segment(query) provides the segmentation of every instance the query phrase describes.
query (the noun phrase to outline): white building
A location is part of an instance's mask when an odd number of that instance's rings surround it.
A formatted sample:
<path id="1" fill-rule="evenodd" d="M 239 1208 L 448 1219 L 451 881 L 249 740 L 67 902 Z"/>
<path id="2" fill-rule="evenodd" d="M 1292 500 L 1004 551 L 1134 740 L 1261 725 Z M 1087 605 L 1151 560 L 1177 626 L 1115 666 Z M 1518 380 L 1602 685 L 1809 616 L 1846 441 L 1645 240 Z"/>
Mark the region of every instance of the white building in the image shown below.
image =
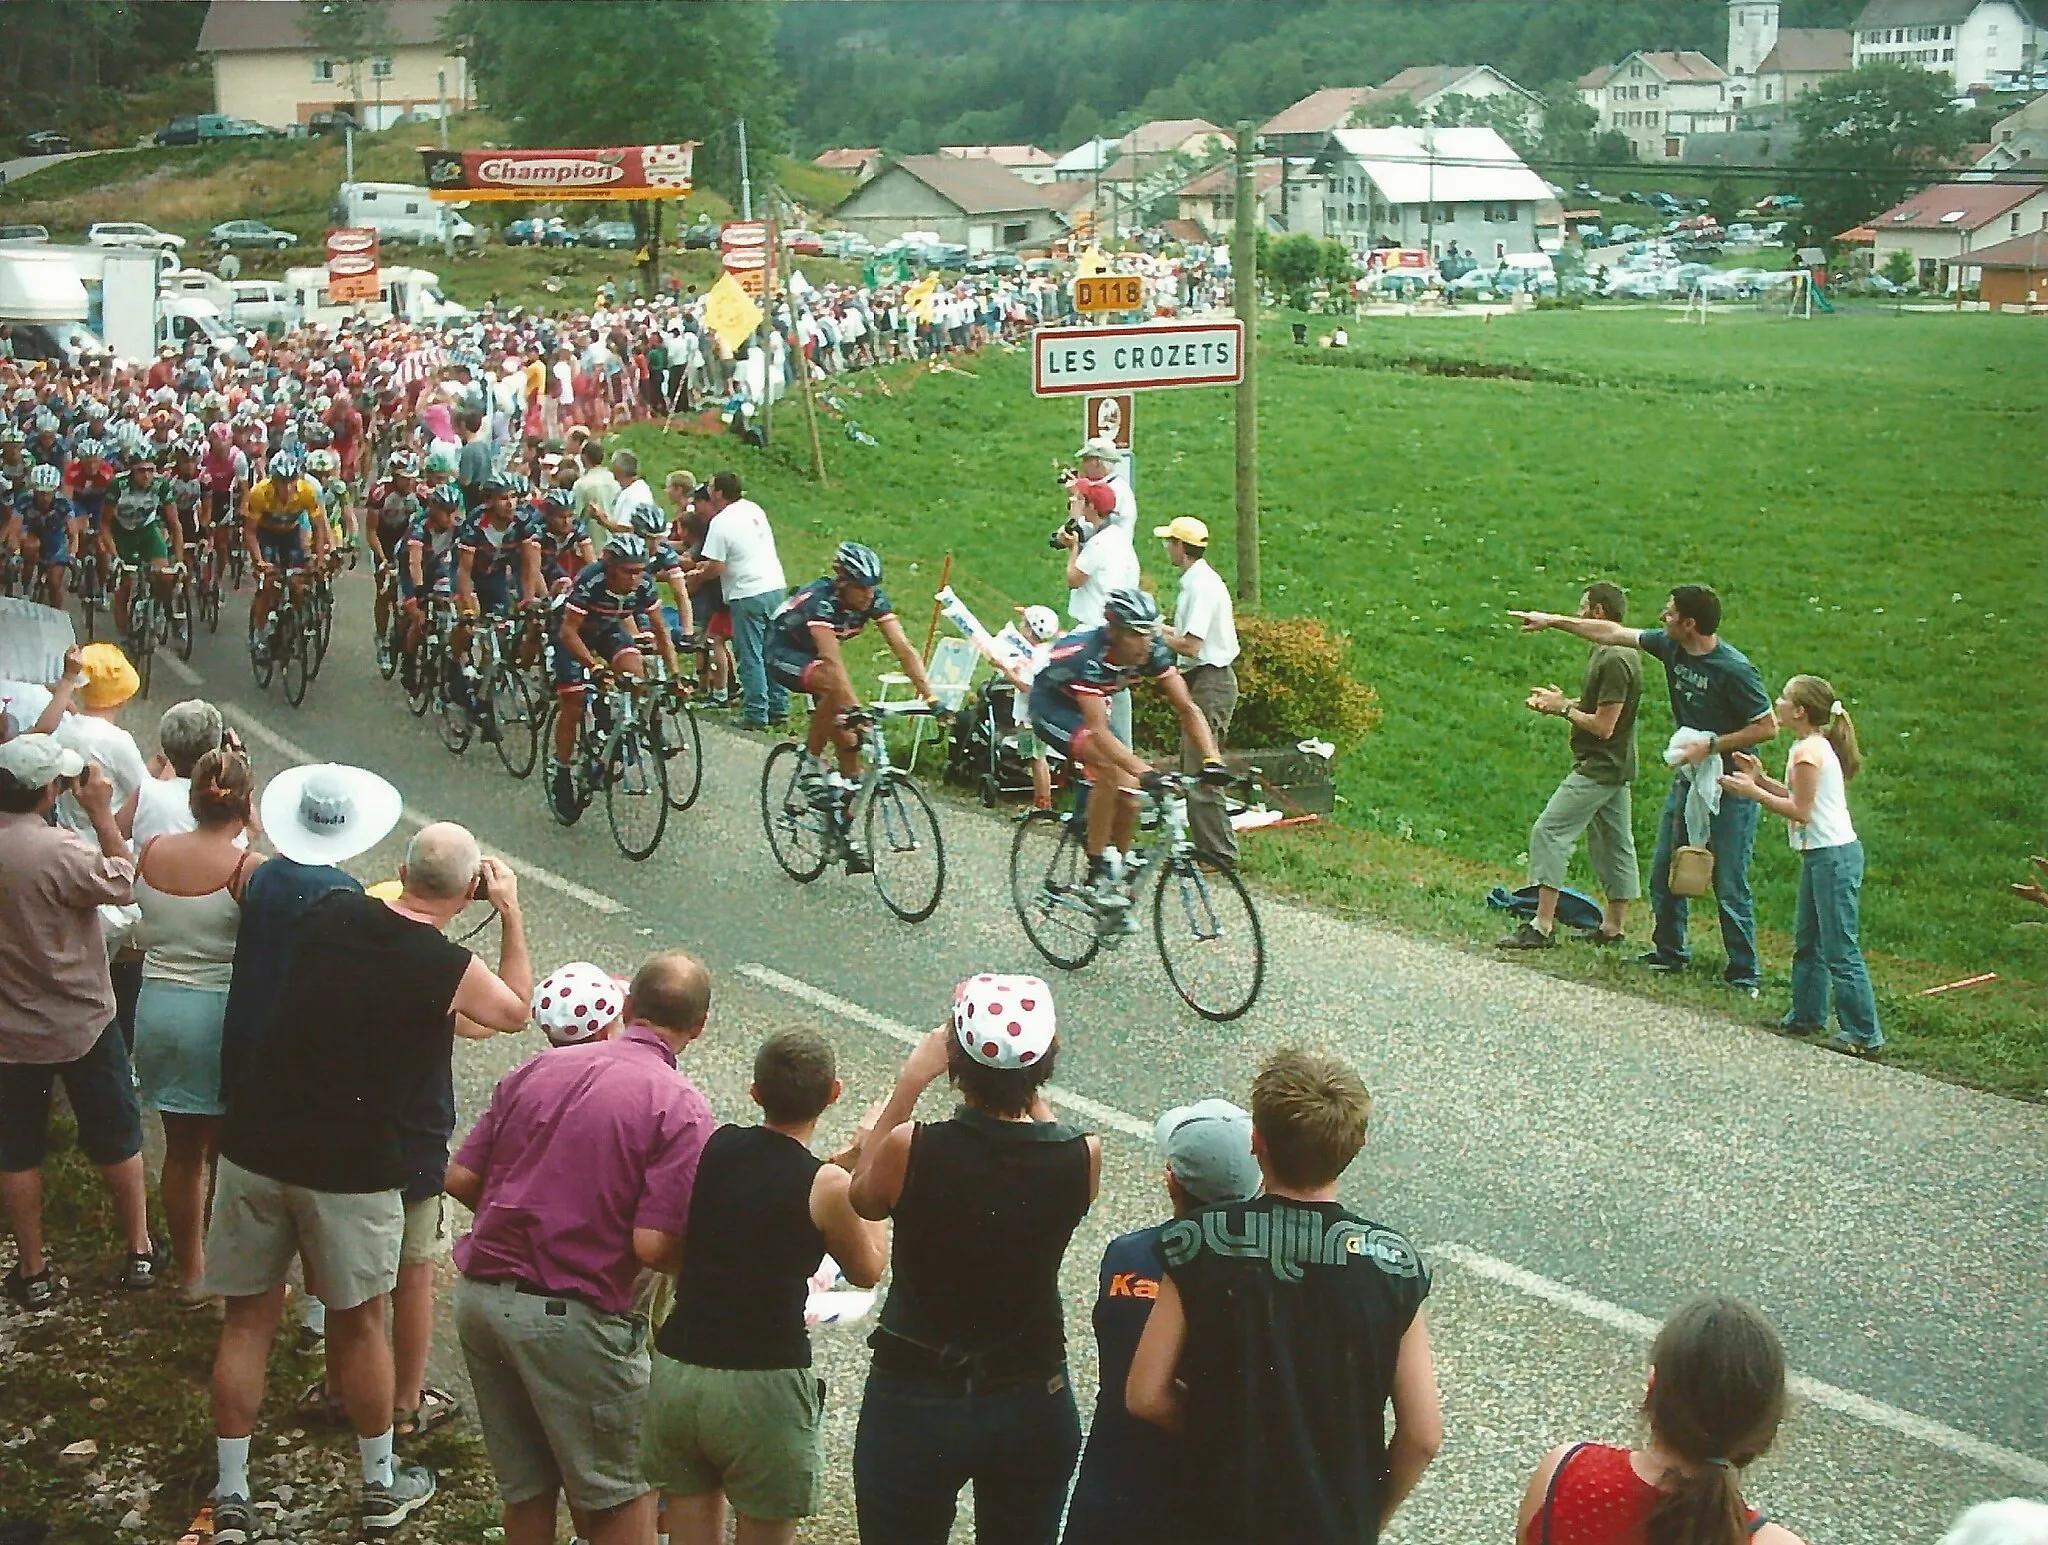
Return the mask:
<path id="1" fill-rule="evenodd" d="M 1873 262 L 1881 272 L 1893 251 L 1904 251 L 1913 262 L 1918 288 L 1928 291 L 1952 291 L 1959 282 L 1965 289 L 1980 284 L 1981 270 L 1967 261 L 1973 249 L 1987 248 L 2048 229 L 2048 185 L 1974 182 L 1941 184 L 1926 188 L 1868 223 L 1873 236 Z"/>
<path id="2" fill-rule="evenodd" d="M 1628 140 L 1638 160 L 1676 162 L 1683 159 L 1685 138 L 1690 134 L 1726 133 L 1735 128 L 1728 73 L 1704 54 L 1693 51 L 1637 51 L 1604 72 L 1594 71 L 1578 83 L 1579 94 L 1600 114 L 1598 132 L 1616 131 Z"/>
<path id="3" fill-rule="evenodd" d="M 1973 86 L 1998 84 L 2031 74 L 2041 57 L 2041 32 L 2024 0 L 1870 0 L 1852 23 L 1855 66 L 1886 61 L 1917 65 L 1947 75 L 1960 94 Z"/>
<path id="4" fill-rule="evenodd" d="M 212 0 L 195 50 L 210 61 L 214 79 L 215 111 L 278 128 L 307 122 L 314 113 L 346 108 L 367 128 L 382 129 L 407 112 L 437 115 L 444 102 L 451 111 L 474 107 L 474 91 L 466 63 L 440 40 L 450 0 L 396 0 L 382 11 L 388 38 L 384 52 L 353 63 L 329 56 L 308 42 L 299 26 L 304 8 L 293 0 Z"/>
<path id="5" fill-rule="evenodd" d="M 1727 51 L 1730 105 L 1735 111 L 1772 109 L 1796 99 L 1827 78 L 1853 68 L 1853 37 L 1847 30 L 1780 27 L 1780 0 L 1728 0 L 1729 41 Z"/>
<path id="6" fill-rule="evenodd" d="M 1512 253 L 1530 253 L 1561 230 L 1562 213 L 1547 183 L 1523 163 L 1496 131 L 1484 127 L 1392 128 L 1334 130 L 1312 169 L 1314 192 L 1304 200 L 1310 234 L 1344 241 L 1356 254 L 1387 245 L 1431 250 L 1433 256 L 1443 256 L 1452 244 L 1486 264 Z"/>

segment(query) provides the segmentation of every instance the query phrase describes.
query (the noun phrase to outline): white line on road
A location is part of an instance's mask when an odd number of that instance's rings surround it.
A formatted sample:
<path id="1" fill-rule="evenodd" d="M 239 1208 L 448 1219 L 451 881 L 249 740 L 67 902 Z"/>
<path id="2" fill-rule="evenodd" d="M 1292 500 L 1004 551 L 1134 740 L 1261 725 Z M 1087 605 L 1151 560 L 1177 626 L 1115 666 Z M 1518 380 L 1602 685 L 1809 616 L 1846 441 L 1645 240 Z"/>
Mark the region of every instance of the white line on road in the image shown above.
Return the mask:
<path id="1" fill-rule="evenodd" d="M 179 657 L 159 652 L 156 657 L 157 662 L 188 686 L 199 686 L 204 679 L 200 673 Z"/>
<path id="2" fill-rule="evenodd" d="M 524 859 L 515 858 L 485 844 L 485 851 L 511 869 L 515 875 L 606 915 L 623 915 L 631 910 L 625 904 Z M 327 761 L 272 730 L 245 709 L 233 703 L 221 703 L 222 712 L 245 735 L 296 764 L 312 764 Z M 408 805 L 402 810 L 401 821 L 415 830 L 441 819 Z"/>
<path id="3" fill-rule="evenodd" d="M 1788 1374 L 1788 1387 L 1800 1398 L 1873 1427 L 1881 1428 L 2001 1472 L 2037 1488 L 2048 1488 L 2048 1463 L 1900 1408 L 1796 1372 Z M 1661 1329 L 1656 1320 L 1470 1247 L 1440 1241 L 1426 1248 L 1426 1253 L 1500 1285 L 1647 1342 Z M 912 1046 L 923 1039 L 923 1033 L 829 992 L 760 964 L 745 963 L 738 973 L 863 1027 Z M 1126 1112 L 1055 1085 L 1046 1086 L 1050 1101 L 1085 1115 L 1104 1126 L 1149 1142 L 1153 1126 Z"/>

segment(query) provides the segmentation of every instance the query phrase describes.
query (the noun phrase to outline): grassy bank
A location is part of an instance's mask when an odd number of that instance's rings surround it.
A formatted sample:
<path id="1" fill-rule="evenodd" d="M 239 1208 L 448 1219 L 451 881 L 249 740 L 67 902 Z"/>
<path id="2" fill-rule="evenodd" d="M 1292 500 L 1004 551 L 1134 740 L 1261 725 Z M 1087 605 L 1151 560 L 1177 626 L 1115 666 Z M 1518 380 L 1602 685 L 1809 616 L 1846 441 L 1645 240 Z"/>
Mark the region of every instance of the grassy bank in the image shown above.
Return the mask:
<path id="1" fill-rule="evenodd" d="M 2037 499 L 2028 486 L 2048 400 L 2048 353 L 2021 318 L 1855 316 L 1792 324 L 1734 311 L 1699 329 L 1650 310 L 1359 323 L 1348 355 L 1286 348 L 1284 323 L 1269 327 L 1261 376 L 1261 466 L 1266 609 L 1323 616 L 1350 636 L 1355 670 L 1380 692 L 1384 724 L 1339 764 L 1340 829 L 1262 838 L 1257 866 L 1306 895 L 1483 944 L 1499 930 L 1479 902 L 1487 885 L 1520 871 L 1529 823 L 1566 765 L 1561 735 L 1520 707 L 1531 684 L 1576 681 L 1583 649 L 1563 637 L 1522 638 L 1503 615 L 1511 605 L 1568 610 L 1591 578 L 1619 579 L 1646 625 L 1674 581 L 1706 578 L 1725 596 L 1728 638 L 1756 659 L 1772 687 L 1799 670 L 1828 675 L 1858 719 L 1870 765 L 1853 790 L 1857 823 L 1872 858 L 1863 922 L 1898 1061 L 2032 1098 L 2048 1090 L 2042 930 L 2003 889 L 2040 845 L 2039 754 L 2004 679 L 2030 693 L 2048 654 Z M 977 608 L 1059 598 L 1058 565 L 1043 543 L 1060 510 L 1049 474 L 1079 439 L 1076 406 L 1030 398 L 1027 357 L 991 351 L 958 372 L 903 371 L 834 394 L 879 445 L 851 444 L 833 415 L 822 424 L 833 487 L 810 485 L 795 400 L 779 410 L 779 445 L 767 455 L 635 430 L 655 467 L 737 465 L 762 492 L 798 571 L 811 570 L 840 536 L 861 536 L 891 558 L 891 588 L 911 615 L 949 552 L 956 584 Z M 1232 572 L 1231 401 L 1221 391 L 1151 393 L 1137 406 L 1138 484 L 1144 526 L 1184 511 L 1208 519 L 1223 572 Z M 1771 966 L 1783 977 L 1797 874 L 1794 857 L 1767 819 L 1752 869 Z M 1652 671 L 1641 736 L 1646 764 L 1671 727 L 1660 672 Z M 1652 772 L 1638 791 L 1637 838 L 1646 860 L 1664 780 Z M 1930 1000 L 1920 990 L 1988 970 L 1999 982 Z M 1618 968 L 1559 950 L 1542 968 L 1603 975 Z M 1719 964 L 1711 914 L 1695 921 L 1702 976 Z"/>

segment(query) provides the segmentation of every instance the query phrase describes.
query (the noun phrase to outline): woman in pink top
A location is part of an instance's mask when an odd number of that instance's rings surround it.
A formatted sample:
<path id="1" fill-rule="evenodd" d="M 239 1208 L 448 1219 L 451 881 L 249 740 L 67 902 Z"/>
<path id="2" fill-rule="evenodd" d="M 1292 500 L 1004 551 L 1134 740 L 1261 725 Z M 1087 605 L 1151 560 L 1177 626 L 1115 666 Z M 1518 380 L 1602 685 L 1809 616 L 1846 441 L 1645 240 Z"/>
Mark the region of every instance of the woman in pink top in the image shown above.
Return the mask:
<path id="1" fill-rule="evenodd" d="M 1643 1408 L 1649 1429 L 1648 1443 L 1635 1449 L 1586 1441 L 1552 1449 L 1535 1469 L 1521 1505 L 1516 1539 L 1523 1545 L 1803 1545 L 1799 1538 L 1746 1505 L 1741 1494 L 1740 1472 L 1771 1448 L 1786 1400 L 1783 1351 L 1772 1327 L 1757 1311 L 1729 1296 L 1701 1295 L 1680 1306 L 1667 1320 L 1652 1347 L 1652 1366 Z"/>

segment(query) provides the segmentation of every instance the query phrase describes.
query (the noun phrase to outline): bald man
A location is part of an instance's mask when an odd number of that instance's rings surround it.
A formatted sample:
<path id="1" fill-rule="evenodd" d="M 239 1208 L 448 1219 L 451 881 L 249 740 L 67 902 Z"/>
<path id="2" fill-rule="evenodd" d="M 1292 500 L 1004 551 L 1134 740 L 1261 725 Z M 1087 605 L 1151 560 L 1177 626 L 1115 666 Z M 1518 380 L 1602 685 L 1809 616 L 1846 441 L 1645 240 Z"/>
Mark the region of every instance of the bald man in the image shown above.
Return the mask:
<path id="1" fill-rule="evenodd" d="M 386 1302 L 406 1265 L 429 1262 L 442 1230 L 438 1187 L 454 1122 L 451 1059 L 454 1034 L 475 1038 L 525 1029 L 532 982 L 515 876 L 504 865 L 481 857 L 474 838 L 460 826 L 437 822 L 414 836 L 400 870 L 402 894 L 388 903 L 349 890 L 333 890 L 305 909 L 274 1015 L 250 1054 L 246 1077 L 229 1093 L 208 1249 L 206 1288 L 227 1301 L 213 1381 L 219 1471 L 214 1538 L 222 1545 L 246 1541 L 252 1527 L 247 1458 L 292 1255 L 304 1252 L 326 1308 L 330 1375 L 358 1439 L 363 1481 L 361 1524 L 367 1530 L 395 1529 L 427 1503 L 436 1488 L 431 1470 L 393 1461 L 394 1409 L 418 1412 L 431 1305 L 430 1267 L 413 1271 L 414 1291 L 400 1296 L 397 1335 L 411 1388 L 399 1388 L 384 1324 Z M 496 973 L 441 931 L 479 893 L 486 893 L 503 926 Z"/>
<path id="2" fill-rule="evenodd" d="M 651 1374 L 646 1325 L 634 1312 L 635 1281 L 643 1268 L 676 1272 L 699 1161 L 715 1123 L 706 1100 L 678 1069 L 678 1057 L 705 1029 L 713 984 L 701 962 L 670 951 L 645 962 L 629 989 L 621 1034 L 534 1057 L 503 1079 L 446 1174 L 447 1192 L 475 1212 L 471 1230 L 457 1245 L 457 1325 L 502 1503 L 505 1545 L 552 1545 L 558 1496 L 565 1491 L 578 1536 L 594 1545 L 644 1545 L 653 1539 L 655 1500 L 639 1464 L 640 1416 Z"/>

